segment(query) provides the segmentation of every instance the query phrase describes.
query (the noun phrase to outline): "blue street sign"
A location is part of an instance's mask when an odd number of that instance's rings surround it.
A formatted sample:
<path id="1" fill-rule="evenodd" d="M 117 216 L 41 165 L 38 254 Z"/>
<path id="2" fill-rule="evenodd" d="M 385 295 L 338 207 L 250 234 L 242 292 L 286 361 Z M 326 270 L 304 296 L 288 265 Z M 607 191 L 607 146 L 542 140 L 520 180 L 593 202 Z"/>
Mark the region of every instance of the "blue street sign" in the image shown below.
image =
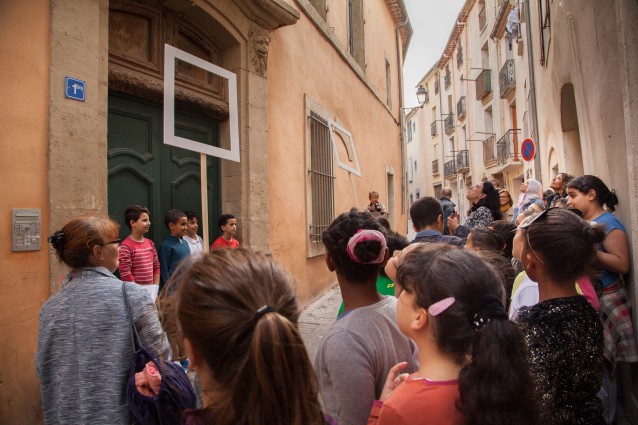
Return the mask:
<path id="1" fill-rule="evenodd" d="M 66 76 L 66 80 L 65 87 L 65 96 L 68 98 L 83 101 L 85 100 L 85 82 L 81 80 Z"/>
<path id="2" fill-rule="evenodd" d="M 536 147 L 534 141 L 529 138 L 524 140 L 521 146 L 521 150 L 522 156 L 525 161 L 530 161 L 534 158 L 536 151 Z"/>

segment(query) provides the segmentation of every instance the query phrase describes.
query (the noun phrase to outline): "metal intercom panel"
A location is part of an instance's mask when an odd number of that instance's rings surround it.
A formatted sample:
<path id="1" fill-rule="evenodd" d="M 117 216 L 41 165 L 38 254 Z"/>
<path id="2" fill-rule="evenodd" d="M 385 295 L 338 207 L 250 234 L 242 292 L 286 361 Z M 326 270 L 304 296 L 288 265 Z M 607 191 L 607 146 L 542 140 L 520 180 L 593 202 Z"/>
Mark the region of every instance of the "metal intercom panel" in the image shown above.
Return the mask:
<path id="1" fill-rule="evenodd" d="M 19 209 L 13 208 L 12 213 L 13 241 L 12 251 L 29 251 L 41 249 L 41 209 Z"/>

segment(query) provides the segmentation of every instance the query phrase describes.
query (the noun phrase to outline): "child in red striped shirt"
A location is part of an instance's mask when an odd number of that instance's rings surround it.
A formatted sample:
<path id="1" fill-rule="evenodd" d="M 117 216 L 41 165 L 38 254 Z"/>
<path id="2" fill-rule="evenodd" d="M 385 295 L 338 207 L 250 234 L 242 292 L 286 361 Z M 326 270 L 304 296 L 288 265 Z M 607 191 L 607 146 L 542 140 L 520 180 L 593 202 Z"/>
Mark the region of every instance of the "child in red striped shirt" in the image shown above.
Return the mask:
<path id="1" fill-rule="evenodd" d="M 138 205 L 129 205 L 124 213 L 127 226 L 131 229 L 130 235 L 121 243 L 119 257 L 119 266 L 120 276 L 123 281 L 128 281 L 137 283 L 142 285 L 159 284 L 160 274 L 160 269 L 157 251 L 152 241 L 144 237 L 144 234 L 148 232 L 151 224 L 149 216 L 149 210 L 145 207 Z"/>

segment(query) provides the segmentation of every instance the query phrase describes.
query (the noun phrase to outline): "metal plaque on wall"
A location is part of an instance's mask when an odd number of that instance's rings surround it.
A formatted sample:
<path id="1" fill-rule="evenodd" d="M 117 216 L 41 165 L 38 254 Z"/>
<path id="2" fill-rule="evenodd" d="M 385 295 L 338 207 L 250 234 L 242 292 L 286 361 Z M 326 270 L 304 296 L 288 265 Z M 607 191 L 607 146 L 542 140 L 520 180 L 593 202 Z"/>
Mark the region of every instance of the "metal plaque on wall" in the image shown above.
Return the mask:
<path id="1" fill-rule="evenodd" d="M 13 208 L 12 213 L 13 242 L 12 251 L 32 251 L 41 249 L 41 209 L 21 209 Z"/>

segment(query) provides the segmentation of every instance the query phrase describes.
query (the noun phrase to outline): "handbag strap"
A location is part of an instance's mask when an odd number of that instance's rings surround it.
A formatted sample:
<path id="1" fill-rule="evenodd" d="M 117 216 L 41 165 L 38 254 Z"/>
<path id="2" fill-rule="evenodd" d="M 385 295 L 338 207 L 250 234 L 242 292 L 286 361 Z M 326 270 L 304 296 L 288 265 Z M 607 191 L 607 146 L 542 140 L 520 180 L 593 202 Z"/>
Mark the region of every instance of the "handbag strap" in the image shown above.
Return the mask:
<path id="1" fill-rule="evenodd" d="M 133 331 L 132 338 L 133 345 L 135 351 L 139 350 L 140 348 L 144 348 L 136 328 L 130 306 L 126 289 L 126 284 L 122 280 L 122 290 L 125 303 L 127 308 L 129 320 Z"/>

